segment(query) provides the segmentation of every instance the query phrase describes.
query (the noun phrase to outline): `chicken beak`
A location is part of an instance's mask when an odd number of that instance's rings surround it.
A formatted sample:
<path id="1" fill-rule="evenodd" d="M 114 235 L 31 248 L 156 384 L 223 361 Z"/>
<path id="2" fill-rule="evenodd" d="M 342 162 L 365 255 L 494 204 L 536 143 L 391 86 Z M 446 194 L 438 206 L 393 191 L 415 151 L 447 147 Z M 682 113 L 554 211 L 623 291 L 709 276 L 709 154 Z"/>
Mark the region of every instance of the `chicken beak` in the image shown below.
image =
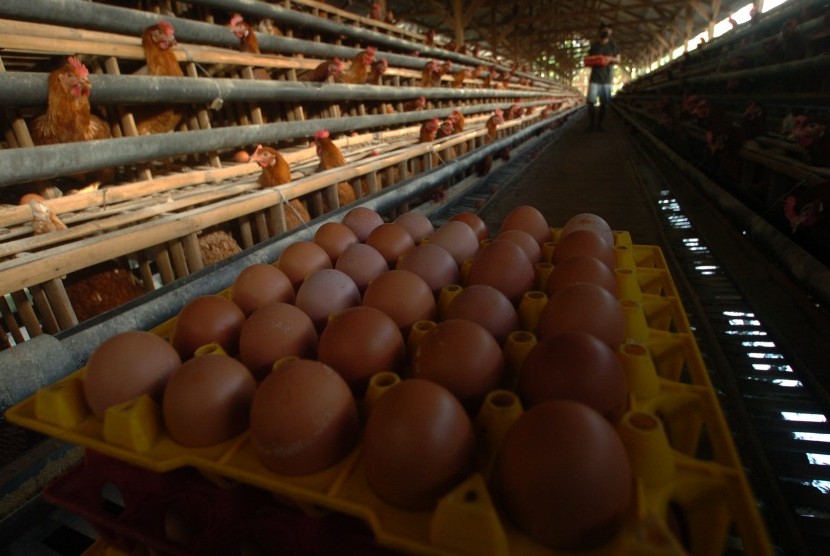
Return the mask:
<path id="1" fill-rule="evenodd" d="M 81 93 L 84 96 L 89 96 L 91 91 L 91 83 L 88 79 L 84 79 L 80 81 Z"/>

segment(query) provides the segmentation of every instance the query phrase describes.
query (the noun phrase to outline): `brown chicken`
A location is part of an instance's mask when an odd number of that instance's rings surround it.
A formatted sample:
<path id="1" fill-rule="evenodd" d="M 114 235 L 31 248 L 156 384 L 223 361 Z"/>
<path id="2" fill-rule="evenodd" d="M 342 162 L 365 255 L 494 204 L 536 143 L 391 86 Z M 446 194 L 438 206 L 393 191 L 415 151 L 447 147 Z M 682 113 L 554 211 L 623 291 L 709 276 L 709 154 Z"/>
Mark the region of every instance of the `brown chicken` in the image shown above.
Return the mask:
<path id="1" fill-rule="evenodd" d="M 171 48 L 176 45 L 176 41 L 173 27 L 168 21 L 162 21 L 147 28 L 142 35 L 142 45 L 144 49 L 147 66 L 148 74 L 152 76 L 165 76 L 182 77 L 183 73 Z M 170 132 L 175 129 L 184 117 L 184 108 L 161 108 L 148 106 L 136 108 L 133 113 L 139 135 Z"/>
<path id="2" fill-rule="evenodd" d="M 68 229 L 58 216 L 51 212 L 48 206 L 41 200 L 32 199 L 28 203 L 32 212 L 32 228 L 35 235 L 47 233 L 54 231 Z"/>
<path id="3" fill-rule="evenodd" d="M 426 104 L 426 100 L 424 96 L 421 96 L 416 99 L 406 101 L 402 103 L 402 107 L 404 112 L 417 111 L 423 110 Z"/>
<path id="4" fill-rule="evenodd" d="M 432 87 L 434 74 L 438 71 L 439 65 L 436 61 L 430 59 L 425 65 L 422 70 L 422 74 L 420 86 L 423 87 Z"/>
<path id="5" fill-rule="evenodd" d="M 262 169 L 262 173 L 258 179 L 259 185 L 263 188 L 275 187 L 291 182 L 290 166 L 277 150 L 259 145 L 251 156 L 251 161 L 259 164 Z M 288 230 L 295 228 L 310 220 L 310 216 L 306 207 L 299 199 L 293 199 L 288 202 L 285 213 L 286 226 Z"/>
<path id="6" fill-rule="evenodd" d="M 486 122 L 487 133 L 483 137 L 484 146 L 488 146 L 498 139 L 497 129 L 499 125 L 504 123 L 502 110 L 496 109 L 493 115 Z M 477 168 L 477 172 L 479 176 L 487 175 L 491 170 L 494 159 L 493 155 L 487 155 L 479 164 Z M 509 159 L 509 149 L 502 149 L 497 156 L 505 160 Z"/>
<path id="7" fill-rule="evenodd" d="M 323 171 L 342 166 L 346 164 L 345 158 L 339 148 L 332 142 L 328 130 L 319 130 L 314 137 L 314 141 L 316 145 L 317 154 L 320 160 L 318 171 Z M 348 204 L 356 200 L 356 196 L 354 188 L 349 184 L 345 182 L 341 182 L 337 184 L 338 200 L 340 206 Z M 326 210 L 331 210 L 328 206 Z"/>
<path id="8" fill-rule="evenodd" d="M 425 46 L 431 47 L 434 46 L 434 42 L 436 33 L 434 29 L 430 29 L 425 35 Z"/>
<path id="9" fill-rule="evenodd" d="M 440 123 L 438 130 L 436 133 L 436 138 L 438 139 L 447 137 L 455 133 L 455 128 L 453 120 L 451 118 L 445 120 Z"/>
<path id="10" fill-rule="evenodd" d="M 453 88 L 464 88 L 464 80 L 472 78 L 473 72 L 469 69 L 465 68 L 460 70 L 453 75 Z"/>
<path id="11" fill-rule="evenodd" d="M 348 69 L 342 73 L 340 80 L 342 83 L 353 84 L 365 84 L 368 78 L 371 66 L 375 59 L 375 48 L 371 46 L 359 52 L 352 60 Z"/>
<path id="12" fill-rule="evenodd" d="M 439 122 L 438 118 L 434 118 L 422 124 L 419 134 L 419 143 L 424 143 L 434 141 L 436 137 L 439 127 Z"/>
<path id="13" fill-rule="evenodd" d="M 32 138 L 36 145 L 41 145 L 111 138 L 110 127 L 102 120 L 90 112 L 89 96 L 91 87 L 88 77 L 88 69 L 76 58 L 70 57 L 65 65 L 52 72 L 48 80 L 48 105 L 46 113 L 34 119 L 31 126 Z"/>
<path id="14" fill-rule="evenodd" d="M 376 85 L 382 85 L 382 77 L 386 72 L 388 68 L 388 63 L 386 59 L 378 59 L 372 63 L 370 72 L 366 82 L 367 84 Z"/>
<path id="15" fill-rule="evenodd" d="M 234 14 L 231 19 L 229 25 L 230 30 L 240 39 L 240 51 L 255 54 L 261 54 L 259 44 L 253 29 L 243 18 L 240 14 Z M 253 69 L 254 78 L 264 80 L 270 80 L 271 77 L 267 70 L 260 68 Z"/>
<path id="16" fill-rule="evenodd" d="M 60 143 L 106 139 L 113 137 L 108 124 L 91 112 L 89 97 L 91 86 L 88 76 L 88 70 L 76 57 L 69 57 L 64 65 L 50 73 L 48 80 L 48 96 L 46 113 L 35 118 L 31 124 L 31 136 L 35 145 L 44 145 Z M 83 182 L 95 179 L 95 187 L 101 182 L 111 182 L 116 174 L 113 169 L 108 168 L 89 174 L 83 174 L 72 176 L 75 180 Z M 61 191 L 54 185 L 45 182 L 34 185 L 35 189 L 49 198 L 62 195 Z"/>
<path id="17" fill-rule="evenodd" d="M 455 130 L 460 133 L 464 131 L 465 123 L 465 118 L 463 114 L 458 110 L 453 110 L 450 115 L 450 118 L 453 123 Z"/>
<path id="18" fill-rule="evenodd" d="M 297 77 L 297 81 L 314 82 L 325 82 L 331 77 L 336 78 L 342 73 L 343 63 L 339 58 L 335 58 L 322 62 L 312 70 L 304 72 Z"/>
<path id="19" fill-rule="evenodd" d="M 245 52 L 259 54 L 261 53 L 256 36 L 252 28 L 244 19 L 240 14 L 234 14 L 229 23 L 230 30 L 235 34 L 240 41 L 240 51 Z"/>

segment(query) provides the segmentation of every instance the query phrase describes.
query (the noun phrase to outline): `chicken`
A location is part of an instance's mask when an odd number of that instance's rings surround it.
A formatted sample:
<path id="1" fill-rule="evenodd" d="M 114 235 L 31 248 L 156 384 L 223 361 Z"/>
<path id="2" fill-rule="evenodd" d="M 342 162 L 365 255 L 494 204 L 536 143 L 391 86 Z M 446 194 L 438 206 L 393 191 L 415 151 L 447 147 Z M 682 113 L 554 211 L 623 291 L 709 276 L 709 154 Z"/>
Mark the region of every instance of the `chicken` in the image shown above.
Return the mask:
<path id="1" fill-rule="evenodd" d="M 258 182 L 262 188 L 267 188 L 281 185 L 291 182 L 290 166 L 277 150 L 259 145 L 251 156 L 251 161 L 259 164 L 262 169 L 262 173 L 258 179 Z M 285 212 L 286 229 L 293 229 L 311 220 L 307 207 L 298 199 L 293 199 L 288 202 Z"/>
<path id="2" fill-rule="evenodd" d="M 317 154 L 320 160 L 318 171 L 323 171 L 342 166 L 346 164 L 345 158 L 339 148 L 332 142 L 328 130 L 319 130 L 314 137 L 314 141 L 316 145 Z M 354 188 L 349 184 L 345 182 L 341 182 L 337 184 L 338 200 L 340 206 L 348 204 L 356 200 L 356 196 Z"/>
<path id="3" fill-rule="evenodd" d="M 504 115 L 504 120 L 512 120 L 517 119 L 523 117 L 525 113 L 525 109 L 520 106 L 518 100 L 515 100 L 514 103 L 507 111 Z"/>
<path id="4" fill-rule="evenodd" d="M 812 165 L 824 167 L 830 166 L 830 136 L 827 132 L 827 125 L 825 121 L 819 117 L 812 115 L 804 115 L 804 117 L 799 119 L 791 132 L 796 141 L 806 152 Z"/>
<path id="5" fill-rule="evenodd" d="M 163 20 L 158 23 L 147 28 L 142 35 L 142 42 L 149 76 L 184 76 L 175 55 L 170 49 L 177 44 L 173 26 L 168 22 Z"/>
<path id="6" fill-rule="evenodd" d="M 434 119 L 429 120 L 422 125 L 419 132 L 419 143 L 431 142 L 435 140 L 439 127 L 439 120 L 436 118 L 432 118 Z"/>
<path id="7" fill-rule="evenodd" d="M 789 222 L 792 233 L 796 233 L 800 229 L 813 227 L 823 221 L 824 208 L 830 204 L 830 182 L 825 181 L 814 185 L 799 184 L 785 200 L 783 210 L 785 217 Z"/>
<path id="8" fill-rule="evenodd" d="M 437 138 L 443 138 L 447 137 L 451 135 L 455 132 L 455 127 L 452 119 L 447 119 L 439 123 L 440 124 L 435 136 Z"/>
<path id="9" fill-rule="evenodd" d="M 266 18 L 261 20 L 257 26 L 259 32 L 276 36 L 285 36 L 282 32 L 275 24 L 273 20 L 269 18 Z"/>
<path id="10" fill-rule="evenodd" d="M 239 14 L 234 14 L 231 19 L 229 24 L 230 30 L 240 39 L 240 51 L 255 54 L 261 54 L 259 44 L 253 29 Z M 271 75 L 263 68 L 254 68 L 253 73 L 255 79 L 266 80 L 271 80 Z"/>
<path id="11" fill-rule="evenodd" d="M 435 74 L 440 71 L 440 66 L 435 60 L 429 60 L 425 65 L 422 70 L 421 87 L 432 87 L 435 79 Z"/>
<path id="12" fill-rule="evenodd" d="M 371 6 L 370 11 L 369 18 L 378 21 L 385 21 L 385 14 L 383 13 L 383 9 L 380 3 L 374 1 Z"/>
<path id="13" fill-rule="evenodd" d="M 147 28 L 142 36 L 142 45 L 144 49 L 148 72 L 152 76 L 165 76 L 182 77 L 183 73 L 175 56 L 171 49 L 176 43 L 173 26 L 169 22 L 162 21 Z M 137 108 L 132 112 L 136 122 L 136 127 L 139 135 L 171 132 L 177 127 L 184 117 L 184 108 L 160 108 L 147 106 Z"/>
<path id="14" fill-rule="evenodd" d="M 391 9 L 387 9 L 386 14 L 384 20 L 387 24 L 394 25 L 398 22 L 395 16 L 393 11 Z"/>
<path id="15" fill-rule="evenodd" d="M 453 75 L 453 88 L 464 88 L 464 80 L 472 78 L 472 71 L 466 68 L 460 70 Z"/>
<path id="16" fill-rule="evenodd" d="M 706 147 L 703 152 L 702 161 L 703 169 L 713 174 L 718 178 L 736 180 L 740 172 L 740 159 L 738 152 L 743 143 L 743 139 L 740 128 L 732 123 L 724 111 L 718 107 L 714 106 L 706 99 L 701 99 L 693 111 L 699 126 L 704 129 Z"/>
<path id="17" fill-rule="evenodd" d="M 275 149 L 258 145 L 256 149 L 250 158 L 251 162 L 256 162 L 262 169 L 262 173 L 258 179 L 259 185 L 264 188 L 277 186 L 285 184 L 291 181 L 291 172 L 289 164 Z"/>
<path id="18" fill-rule="evenodd" d="M 503 113 L 501 109 L 496 109 L 493 114 L 486 122 L 487 133 L 483 137 L 484 146 L 488 146 L 498 139 L 498 135 L 497 130 L 498 126 L 504 123 Z M 488 155 L 477 165 L 477 175 L 484 176 L 490 172 L 494 159 L 493 155 Z M 498 152 L 498 157 L 508 161 L 510 155 L 509 150 L 505 148 Z"/>
<path id="19" fill-rule="evenodd" d="M 458 110 L 453 110 L 450 115 L 450 118 L 453 123 L 455 130 L 460 133 L 464 131 L 465 123 L 465 118 L 463 114 Z"/>
<path id="20" fill-rule="evenodd" d="M 433 47 L 435 43 L 435 37 L 436 33 L 434 29 L 429 29 L 425 35 L 425 46 L 429 47 Z"/>
<path id="21" fill-rule="evenodd" d="M 423 110 L 426 104 L 426 100 L 424 96 L 421 96 L 416 99 L 406 101 L 402 103 L 402 107 L 404 112 L 417 111 Z"/>
<path id="22" fill-rule="evenodd" d="M 64 65 L 50 73 L 48 83 L 47 112 L 33 119 L 31 126 L 31 136 L 35 145 L 39 145 L 107 139 L 112 137 L 109 125 L 100 118 L 91 113 L 89 98 L 91 87 L 86 66 L 74 57 L 69 57 Z M 100 182 L 108 182 L 114 180 L 115 170 L 108 168 L 89 174 L 83 174 L 72 176 L 75 180 L 85 182 L 89 180 Z M 60 190 L 50 184 L 41 183 L 36 186 L 40 192 L 55 191 L 54 196 L 60 196 Z"/>
<path id="23" fill-rule="evenodd" d="M 127 269 L 123 268 L 114 261 L 93 266 L 68 276 L 64 282 L 67 295 L 79 322 L 83 322 L 93 317 L 120 306 L 144 294 L 145 290 L 138 279 Z"/>
<path id="24" fill-rule="evenodd" d="M 348 69 L 342 73 L 340 80 L 342 83 L 353 84 L 365 84 L 369 75 L 370 68 L 375 58 L 375 48 L 370 46 L 358 53 L 352 60 Z"/>
<path id="25" fill-rule="evenodd" d="M 741 124 L 741 130 L 744 140 L 752 140 L 761 135 L 765 135 L 767 131 L 766 115 L 766 109 L 759 103 L 753 100 L 749 100 L 744 111 Z"/>
<path id="26" fill-rule="evenodd" d="M 258 41 L 252 28 L 244 19 L 240 14 L 234 14 L 229 23 L 230 30 L 235 34 L 240 41 L 240 51 L 249 53 L 261 54 Z"/>
<path id="27" fill-rule="evenodd" d="M 47 233 L 54 231 L 68 229 L 58 216 L 51 212 L 48 206 L 41 200 L 32 199 L 28 203 L 32 212 L 32 228 L 35 235 Z"/>
<path id="28" fill-rule="evenodd" d="M 342 73 L 343 63 L 339 58 L 335 58 L 322 62 L 312 70 L 307 71 L 301 74 L 297 78 L 298 81 L 313 82 L 325 82 L 331 77 L 336 78 Z"/>
<path id="29" fill-rule="evenodd" d="M 90 112 L 89 96 L 91 88 L 86 67 L 76 57 L 70 57 L 66 64 L 51 73 L 48 79 L 48 105 L 46 113 L 34 119 L 32 123 L 32 139 L 36 145 L 40 145 L 110 138 L 112 136 L 109 126 L 102 120 Z"/>
<path id="30" fill-rule="evenodd" d="M 368 77 L 366 83 L 373 85 L 382 85 L 382 77 L 386 72 L 388 68 L 388 63 L 386 59 L 378 59 L 371 64 L 371 69 Z"/>
<path id="31" fill-rule="evenodd" d="M 449 61 L 445 61 L 444 63 L 435 66 L 432 75 L 432 87 L 440 87 L 442 78 L 445 75 L 451 74 L 452 70 L 452 63 Z"/>

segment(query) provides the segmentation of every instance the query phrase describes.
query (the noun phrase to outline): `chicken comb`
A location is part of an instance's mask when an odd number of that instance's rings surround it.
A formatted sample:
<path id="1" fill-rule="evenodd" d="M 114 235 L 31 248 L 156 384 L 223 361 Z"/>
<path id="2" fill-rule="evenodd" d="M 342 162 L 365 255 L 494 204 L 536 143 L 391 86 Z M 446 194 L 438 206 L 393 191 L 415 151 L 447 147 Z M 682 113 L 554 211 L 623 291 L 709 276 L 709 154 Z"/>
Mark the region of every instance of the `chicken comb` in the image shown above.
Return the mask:
<path id="1" fill-rule="evenodd" d="M 158 26 L 165 34 L 169 36 L 173 36 L 175 32 L 172 24 L 165 20 L 159 20 Z"/>
<path id="2" fill-rule="evenodd" d="M 232 16 L 229 25 L 230 27 L 234 27 L 238 25 L 240 23 L 244 22 L 244 20 L 243 16 L 237 13 Z"/>
<path id="3" fill-rule="evenodd" d="M 67 62 L 72 68 L 79 77 L 83 79 L 88 77 L 89 72 L 86 66 L 76 57 L 72 56 L 67 59 Z"/>
<path id="4" fill-rule="evenodd" d="M 329 131 L 324 129 L 317 131 L 314 136 L 314 140 L 316 141 L 320 139 L 328 139 L 330 135 Z"/>
<path id="5" fill-rule="evenodd" d="M 254 152 L 252 153 L 251 158 L 253 159 L 257 157 L 261 152 L 263 149 L 263 145 L 259 144 L 258 144 Z"/>
<path id="6" fill-rule="evenodd" d="M 494 110 L 494 113 L 495 115 L 500 117 L 504 114 L 503 113 L 502 109 L 498 108 Z"/>
<path id="7" fill-rule="evenodd" d="M 376 52 L 376 48 L 373 46 L 368 46 L 366 49 L 366 50 L 373 58 Z"/>

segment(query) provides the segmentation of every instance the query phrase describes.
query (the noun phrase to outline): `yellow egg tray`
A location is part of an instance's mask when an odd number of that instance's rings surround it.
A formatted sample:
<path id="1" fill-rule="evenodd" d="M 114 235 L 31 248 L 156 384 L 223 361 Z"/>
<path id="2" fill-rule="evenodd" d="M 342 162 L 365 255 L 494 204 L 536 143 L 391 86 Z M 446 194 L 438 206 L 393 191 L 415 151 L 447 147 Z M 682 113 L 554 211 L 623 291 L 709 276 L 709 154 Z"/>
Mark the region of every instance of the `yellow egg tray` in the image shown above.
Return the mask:
<path id="1" fill-rule="evenodd" d="M 627 338 L 617 351 L 627 377 L 631 407 L 616 427 L 628 453 L 636 480 L 636 495 L 618 535 L 602 546 L 581 553 L 588 555 L 647 554 L 721 554 L 730 543 L 740 542 L 746 554 L 772 554 L 772 548 L 700 354 L 659 247 L 630 244 L 629 235 L 616 232 L 619 281 Z M 86 405 L 82 390 L 83 368 L 7 410 L 8 421 L 159 473 L 190 465 L 218 481 L 235 481 L 265 489 L 311 513 L 329 509 L 363 519 L 371 528 L 379 545 L 409 553 L 434 554 L 550 555 L 560 553 L 537 544 L 513 526 L 493 502 L 488 486 L 490 470 L 504 434 L 523 411 L 518 397 L 508 389 L 491 392 L 474 418 L 478 442 L 476 471 L 441 500 L 433 511 L 414 512 L 395 508 L 375 496 L 365 477 L 360 445 L 335 466 L 318 473 L 301 476 L 276 475 L 259 462 L 247 432 L 227 442 L 204 448 L 184 448 L 166 434 L 159 405 L 145 395 L 108 409 L 103 420 L 96 418 Z M 536 340 L 532 330 L 547 297 L 539 291 L 527 293 L 518 310 L 525 329 L 511 333 L 503 349 L 512 378 Z M 381 373 L 373 377 L 360 407 L 364 419 L 378 396 L 401 380 L 396 373 Z M 152 331 L 168 340 L 175 322 L 173 318 Z M 426 327 L 414 326 L 413 337 Z"/>

